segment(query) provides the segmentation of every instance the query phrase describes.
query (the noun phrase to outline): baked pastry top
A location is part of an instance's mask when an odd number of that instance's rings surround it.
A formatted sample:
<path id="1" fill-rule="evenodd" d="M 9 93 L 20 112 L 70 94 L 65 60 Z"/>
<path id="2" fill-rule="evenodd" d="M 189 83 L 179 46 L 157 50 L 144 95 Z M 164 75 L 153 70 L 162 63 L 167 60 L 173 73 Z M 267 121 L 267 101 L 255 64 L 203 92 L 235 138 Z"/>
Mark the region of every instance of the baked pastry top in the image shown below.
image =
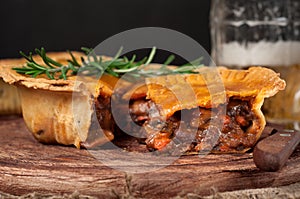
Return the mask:
<path id="1" fill-rule="evenodd" d="M 231 70 L 224 67 L 219 67 L 217 68 L 203 68 L 201 74 L 163 76 L 151 78 L 147 78 L 146 80 L 148 87 L 147 97 L 161 106 L 167 116 L 171 115 L 178 110 L 187 108 L 188 109 L 197 106 L 210 108 L 214 105 L 217 105 L 221 103 L 225 103 L 227 98 L 234 96 L 241 98 L 250 97 L 254 97 L 257 101 L 258 105 L 254 104 L 255 107 L 260 107 L 263 99 L 275 95 L 279 90 L 283 90 L 285 87 L 285 82 L 281 79 L 277 73 L 269 69 L 261 67 L 252 67 L 247 70 Z M 173 94 L 177 92 L 180 93 L 187 99 L 185 101 L 176 99 L 179 97 Z M 218 101 L 212 102 L 212 95 L 220 96 L 213 98 Z M 193 92 L 187 92 L 189 86 Z M 194 104 L 191 104 L 191 102 L 194 97 Z M 223 92 L 226 92 L 226 99 L 225 96 Z"/>

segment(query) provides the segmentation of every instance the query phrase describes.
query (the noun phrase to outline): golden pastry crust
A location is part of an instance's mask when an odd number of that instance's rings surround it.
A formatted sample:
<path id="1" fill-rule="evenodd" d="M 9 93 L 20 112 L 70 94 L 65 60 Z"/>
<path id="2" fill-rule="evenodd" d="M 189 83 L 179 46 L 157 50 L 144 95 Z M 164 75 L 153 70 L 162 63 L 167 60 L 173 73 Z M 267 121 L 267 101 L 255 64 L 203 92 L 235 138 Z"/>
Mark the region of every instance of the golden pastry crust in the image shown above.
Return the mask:
<path id="1" fill-rule="evenodd" d="M 150 99 L 161 107 L 162 112 L 161 113 L 167 117 L 171 116 L 177 111 L 183 109 L 189 109 L 197 106 L 209 108 L 226 102 L 227 99 L 234 96 L 241 98 L 250 97 L 254 97 L 258 101 L 253 103 L 255 108 L 260 108 L 264 98 L 270 97 L 276 94 L 279 90 L 283 90 L 285 87 L 285 81 L 281 79 L 277 73 L 269 69 L 261 67 L 253 67 L 247 70 L 231 70 L 224 67 L 214 68 L 216 69 L 205 68 L 201 69 L 200 74 L 162 76 L 146 79 L 147 88 L 147 98 Z M 212 96 L 210 95 L 221 96 L 220 98 L 214 98 L 218 101 L 211 102 Z M 211 86 L 220 87 L 214 89 L 207 86 L 211 83 Z M 224 91 L 226 94 L 226 98 L 222 97 Z M 216 82 L 222 79 L 222 82 L 216 83 Z M 180 96 L 176 95 L 176 93 L 184 95 Z M 180 100 L 177 98 L 183 98 Z"/>
<path id="2" fill-rule="evenodd" d="M 47 78 L 42 77 L 32 78 L 29 76 L 22 75 L 11 69 L 14 67 L 20 67 L 26 64 L 26 60 L 23 58 L 19 59 L 8 59 L 0 61 L 1 73 L 1 77 L 6 83 L 10 84 L 21 85 L 29 88 L 40 89 L 55 91 L 61 91 L 72 92 L 74 88 L 75 84 L 75 77 L 70 78 L 67 80 L 51 80 Z M 65 52 L 58 53 L 60 52 L 51 52 L 46 54 L 56 61 L 63 63 L 67 63 L 67 59 L 70 59 L 70 55 Z M 79 58 L 85 54 L 77 52 L 72 52 L 75 58 Z M 37 63 L 43 63 L 42 60 L 39 56 L 33 56 L 33 57 Z"/>

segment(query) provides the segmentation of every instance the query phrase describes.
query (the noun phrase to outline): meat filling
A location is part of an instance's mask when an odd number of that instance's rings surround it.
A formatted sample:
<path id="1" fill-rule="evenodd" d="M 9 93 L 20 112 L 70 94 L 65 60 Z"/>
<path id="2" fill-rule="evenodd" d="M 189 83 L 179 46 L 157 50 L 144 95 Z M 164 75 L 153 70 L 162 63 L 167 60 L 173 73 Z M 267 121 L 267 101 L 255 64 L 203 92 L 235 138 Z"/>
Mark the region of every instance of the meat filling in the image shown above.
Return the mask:
<path id="1" fill-rule="evenodd" d="M 220 105 L 218 108 L 210 109 L 202 108 L 200 107 L 189 110 L 185 110 L 179 111 L 165 121 L 163 118 L 159 117 L 158 109 L 155 109 L 154 103 L 148 100 L 139 100 L 135 101 L 130 104 L 130 113 L 132 118 L 135 123 L 144 127 L 142 131 L 146 131 L 147 136 L 146 143 L 149 150 L 161 150 L 167 147 L 171 141 L 173 145 L 180 142 L 181 150 L 187 152 L 201 151 L 207 149 L 213 149 L 213 151 L 225 152 L 242 151 L 246 148 L 252 147 L 255 143 L 256 139 L 255 134 L 247 133 L 247 129 L 251 126 L 255 117 L 248 102 L 237 99 L 230 99 L 226 109 L 226 115 L 222 111 L 225 107 Z M 220 122 L 215 123 L 212 120 Z"/>
<path id="2" fill-rule="evenodd" d="M 178 111 L 169 118 L 165 119 L 160 116 L 159 110 L 152 101 L 143 99 L 130 101 L 129 109 L 130 115 L 126 115 L 126 105 L 118 102 L 118 114 L 114 118 L 111 113 L 110 98 L 105 98 L 99 97 L 96 103 L 96 115 L 100 125 L 106 135 L 110 140 L 117 136 L 121 131 L 130 132 L 134 132 L 132 135 L 140 138 L 145 137 L 144 141 L 149 150 L 161 150 L 173 147 L 178 147 L 181 152 L 197 152 L 205 150 L 212 150 L 216 152 L 231 152 L 242 151 L 246 148 L 250 148 L 256 143 L 256 135 L 248 133 L 247 129 L 252 126 L 252 123 L 255 118 L 255 114 L 251 110 L 249 102 L 245 100 L 231 99 L 225 108 L 224 105 L 211 109 L 198 107 L 193 109 Z M 95 140 L 98 135 L 93 135 L 90 140 Z M 131 119 L 136 125 L 129 124 Z M 225 113 L 221 111 L 226 109 Z"/>
<path id="3" fill-rule="evenodd" d="M 112 116 L 110 103 L 110 99 L 109 97 L 99 96 L 97 100 L 95 100 L 95 113 L 92 117 L 92 123 L 89 130 L 89 135 L 86 141 L 81 143 L 81 147 L 88 148 L 94 148 L 114 139 L 116 131 L 116 126 Z M 103 134 L 99 132 L 99 125 L 102 130 Z M 102 135 L 104 134 L 105 136 Z"/>

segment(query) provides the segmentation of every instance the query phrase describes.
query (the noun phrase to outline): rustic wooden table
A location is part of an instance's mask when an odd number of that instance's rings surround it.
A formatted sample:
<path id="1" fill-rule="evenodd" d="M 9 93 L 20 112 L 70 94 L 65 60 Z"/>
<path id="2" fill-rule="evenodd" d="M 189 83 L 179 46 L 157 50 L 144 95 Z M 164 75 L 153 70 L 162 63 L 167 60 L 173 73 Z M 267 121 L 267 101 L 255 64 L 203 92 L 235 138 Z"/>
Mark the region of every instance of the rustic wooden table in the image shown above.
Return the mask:
<path id="1" fill-rule="evenodd" d="M 0 191 L 15 195 L 20 195 L 35 192 L 41 193 L 64 194 L 70 194 L 75 192 L 86 195 L 95 196 L 102 198 L 113 197 L 128 195 L 145 198 L 151 198 L 159 196 L 159 198 L 167 198 L 179 195 L 184 195 L 188 193 L 196 193 L 202 195 L 210 195 L 214 189 L 220 192 L 267 187 L 275 187 L 300 182 L 300 147 L 297 148 L 283 169 L 277 172 L 263 172 L 257 169 L 253 162 L 251 153 L 239 155 L 210 155 L 200 158 L 196 155 L 192 156 L 183 156 L 176 160 L 173 164 L 152 172 L 131 174 L 116 170 L 106 166 L 92 156 L 90 152 L 86 150 L 79 150 L 73 147 L 45 145 L 39 143 L 31 136 L 21 117 L 0 117 Z"/>

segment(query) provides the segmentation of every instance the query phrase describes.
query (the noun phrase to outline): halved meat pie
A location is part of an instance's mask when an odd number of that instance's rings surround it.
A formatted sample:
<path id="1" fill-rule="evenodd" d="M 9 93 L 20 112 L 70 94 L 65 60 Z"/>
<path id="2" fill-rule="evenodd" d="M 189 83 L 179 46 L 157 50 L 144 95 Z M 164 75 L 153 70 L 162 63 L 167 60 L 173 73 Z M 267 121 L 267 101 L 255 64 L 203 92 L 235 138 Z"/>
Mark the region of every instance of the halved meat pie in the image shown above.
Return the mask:
<path id="1" fill-rule="evenodd" d="M 214 152 L 244 152 L 253 146 L 260 136 L 264 127 L 266 122 L 261 109 L 264 99 L 272 96 L 285 87 L 285 82 L 279 78 L 277 74 L 271 70 L 260 67 L 253 67 L 247 70 L 231 70 L 221 67 L 215 71 L 209 68 L 203 69 L 199 74 L 163 76 L 146 79 L 147 92 L 144 97 L 136 99 L 132 99 L 130 103 L 130 113 L 134 121 L 142 126 L 142 131 L 147 136 L 146 143 L 149 149 L 163 149 L 169 145 L 174 147 L 181 146 L 183 151 L 199 151 L 209 149 L 213 149 Z M 218 78 L 219 73 L 222 84 L 217 83 Z"/>

